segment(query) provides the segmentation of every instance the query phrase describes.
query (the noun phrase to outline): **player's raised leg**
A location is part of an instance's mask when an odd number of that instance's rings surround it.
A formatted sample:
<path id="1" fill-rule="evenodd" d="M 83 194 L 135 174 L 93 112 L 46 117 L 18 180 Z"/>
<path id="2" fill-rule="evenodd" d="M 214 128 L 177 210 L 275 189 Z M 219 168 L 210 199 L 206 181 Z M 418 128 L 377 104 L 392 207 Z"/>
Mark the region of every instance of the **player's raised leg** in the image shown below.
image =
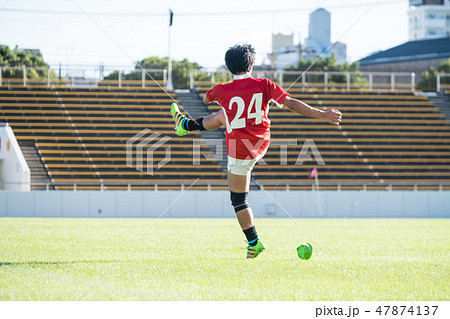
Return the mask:
<path id="1" fill-rule="evenodd" d="M 230 190 L 232 204 L 235 210 L 236 216 L 241 227 L 247 239 L 249 245 L 247 248 L 247 258 L 256 258 L 259 254 L 265 250 L 265 246 L 261 240 L 259 240 L 253 220 L 253 212 L 247 200 L 250 182 L 250 174 L 243 175 L 233 174 L 230 170 L 228 173 L 228 182 Z"/>
<path id="2" fill-rule="evenodd" d="M 225 118 L 224 114 L 222 110 L 210 114 L 209 115 L 204 117 L 203 120 L 203 125 L 206 130 L 213 130 L 225 125 Z"/>
<path id="3" fill-rule="evenodd" d="M 212 130 L 220 127 L 225 124 L 225 119 L 222 111 L 220 111 L 210 114 L 209 115 L 196 120 L 192 120 L 185 117 L 180 111 L 176 103 L 172 103 L 171 108 L 171 114 L 176 123 L 175 129 L 178 136 L 182 136 L 186 135 L 188 131 L 203 130 Z"/>

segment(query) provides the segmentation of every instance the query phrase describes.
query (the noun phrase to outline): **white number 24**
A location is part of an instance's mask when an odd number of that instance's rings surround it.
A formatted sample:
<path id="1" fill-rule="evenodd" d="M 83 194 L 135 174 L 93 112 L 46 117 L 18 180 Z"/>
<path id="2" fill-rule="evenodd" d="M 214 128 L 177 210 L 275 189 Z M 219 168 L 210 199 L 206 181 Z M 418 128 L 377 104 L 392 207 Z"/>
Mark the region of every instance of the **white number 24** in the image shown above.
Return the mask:
<path id="1" fill-rule="evenodd" d="M 240 97 L 236 96 L 231 99 L 229 103 L 229 109 L 230 111 L 235 103 L 237 106 L 237 110 L 236 114 L 234 118 L 231 122 L 230 125 L 232 129 L 238 129 L 246 127 L 246 118 L 249 119 L 255 118 L 255 125 L 261 124 L 264 113 L 262 110 L 262 93 L 255 93 L 252 97 L 250 104 L 247 110 L 247 117 L 241 117 L 244 112 L 245 104 L 244 100 Z"/>

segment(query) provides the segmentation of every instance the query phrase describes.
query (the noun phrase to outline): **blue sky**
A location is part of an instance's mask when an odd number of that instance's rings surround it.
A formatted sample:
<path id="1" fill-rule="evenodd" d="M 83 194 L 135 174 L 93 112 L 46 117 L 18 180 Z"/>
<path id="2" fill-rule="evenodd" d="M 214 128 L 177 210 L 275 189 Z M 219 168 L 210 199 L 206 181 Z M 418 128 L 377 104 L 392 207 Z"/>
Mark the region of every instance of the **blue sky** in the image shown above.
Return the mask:
<path id="1" fill-rule="evenodd" d="M 17 45 L 22 48 L 39 48 L 48 63 L 97 65 L 101 63 L 109 65 L 132 65 L 133 61 L 152 55 L 167 56 L 168 48 L 168 9 L 172 9 L 175 15 L 172 30 L 172 56 L 176 59 L 188 58 L 206 67 L 216 67 L 222 64 L 226 49 L 238 42 L 253 43 L 257 52 L 257 62 L 261 63 L 271 48 L 271 34 L 280 32 L 287 34 L 294 33 L 296 39 L 304 40 L 308 34 L 308 15 L 320 6 L 331 12 L 331 40 L 335 41 L 342 36 L 341 41 L 348 45 L 347 55 L 350 61 L 355 61 L 372 52 L 395 46 L 408 40 L 408 0 L 307 0 L 285 1 L 262 0 L 256 1 L 230 0 L 224 1 L 202 0 L 167 0 L 163 1 L 141 0 L 0 0 L 0 43 L 13 47 Z M 374 6 L 347 32 L 345 31 L 375 2 Z M 96 24 L 81 10 L 77 3 L 92 16 Z M 119 45 L 113 42 L 96 23 L 100 25 Z"/>

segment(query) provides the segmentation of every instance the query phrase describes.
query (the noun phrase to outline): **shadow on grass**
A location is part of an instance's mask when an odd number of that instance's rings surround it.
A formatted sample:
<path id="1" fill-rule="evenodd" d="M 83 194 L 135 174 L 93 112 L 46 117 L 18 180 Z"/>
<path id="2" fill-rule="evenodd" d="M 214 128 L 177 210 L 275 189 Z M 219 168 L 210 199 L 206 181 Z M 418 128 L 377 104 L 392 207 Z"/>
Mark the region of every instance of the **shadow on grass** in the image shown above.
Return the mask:
<path id="1" fill-rule="evenodd" d="M 79 264 L 100 263 L 112 263 L 116 261 L 114 260 L 81 260 L 79 261 L 40 261 L 18 262 L 1 262 L 0 260 L 0 267 L 7 266 L 31 266 L 50 265 L 64 265 Z M 129 260 L 121 260 L 121 262 L 132 262 Z"/>

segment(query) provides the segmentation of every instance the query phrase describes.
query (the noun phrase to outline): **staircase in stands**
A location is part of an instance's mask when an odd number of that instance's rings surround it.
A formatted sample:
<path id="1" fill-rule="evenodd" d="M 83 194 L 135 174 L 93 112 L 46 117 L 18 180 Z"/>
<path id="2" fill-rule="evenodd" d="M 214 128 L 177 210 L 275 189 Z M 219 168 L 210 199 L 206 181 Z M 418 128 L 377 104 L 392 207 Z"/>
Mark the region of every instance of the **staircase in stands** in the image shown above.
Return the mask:
<path id="1" fill-rule="evenodd" d="M 440 112 L 444 115 L 446 119 L 450 121 L 450 96 L 448 95 L 437 95 L 435 96 L 430 96 L 429 98 L 435 107 L 439 108 Z"/>
<path id="2" fill-rule="evenodd" d="M 209 106 L 203 104 L 201 94 L 195 92 L 177 92 L 176 96 L 179 100 L 182 107 L 182 112 L 185 113 L 187 112 L 186 116 L 190 118 L 197 119 L 209 115 L 211 112 L 208 107 Z M 225 133 L 223 129 L 218 130 L 210 130 L 200 131 L 200 134 L 209 148 L 212 153 L 217 155 L 216 158 L 225 173 L 227 169 L 225 138 Z M 222 156 L 218 155 L 221 152 L 216 149 L 219 142 L 222 149 Z"/>
<path id="3" fill-rule="evenodd" d="M 26 161 L 29 167 L 31 175 L 31 190 L 47 190 L 47 183 L 49 186 L 51 182 L 46 169 L 43 163 L 36 147 L 31 143 L 27 143 L 22 141 L 19 144 Z"/>

